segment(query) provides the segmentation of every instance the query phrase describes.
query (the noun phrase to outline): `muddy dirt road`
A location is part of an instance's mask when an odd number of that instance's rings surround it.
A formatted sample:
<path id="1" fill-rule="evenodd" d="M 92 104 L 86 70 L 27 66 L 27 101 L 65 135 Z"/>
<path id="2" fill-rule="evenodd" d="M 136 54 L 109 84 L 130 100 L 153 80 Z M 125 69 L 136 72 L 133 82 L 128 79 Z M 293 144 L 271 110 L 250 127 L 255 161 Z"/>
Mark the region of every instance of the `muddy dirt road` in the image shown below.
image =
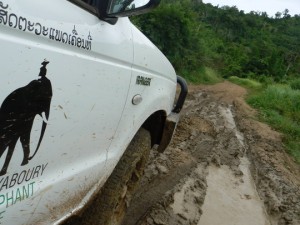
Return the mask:
<path id="1" fill-rule="evenodd" d="M 255 120 L 256 112 L 244 102 L 245 89 L 228 82 L 224 82 L 213 86 L 190 86 L 188 95 L 176 133 L 171 144 L 163 154 L 153 150 L 150 154 L 150 159 L 140 186 L 129 207 L 123 225 L 300 225 L 300 167 L 284 152 L 281 134 L 274 131 L 266 125 Z M 82 223 L 76 221 L 70 225 L 77 225 Z"/>
<path id="2" fill-rule="evenodd" d="M 300 224 L 300 167 L 284 152 L 280 134 L 272 130 L 268 126 L 254 120 L 255 111 L 245 104 L 243 97 L 246 93 L 244 89 L 228 82 L 211 86 L 191 86 L 189 95 L 178 126 L 177 132 L 171 145 L 163 154 L 152 152 L 150 162 L 146 169 L 142 184 L 132 202 L 123 224 L 128 225 L 266 225 Z"/>

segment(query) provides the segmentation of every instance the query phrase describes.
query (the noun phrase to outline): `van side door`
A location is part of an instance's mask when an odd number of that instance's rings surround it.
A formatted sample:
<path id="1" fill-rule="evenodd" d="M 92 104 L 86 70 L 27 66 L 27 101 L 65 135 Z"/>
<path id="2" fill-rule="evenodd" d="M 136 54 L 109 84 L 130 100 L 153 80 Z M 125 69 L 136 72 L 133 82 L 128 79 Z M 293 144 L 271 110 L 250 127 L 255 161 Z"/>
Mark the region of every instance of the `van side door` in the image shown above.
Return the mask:
<path id="1" fill-rule="evenodd" d="M 109 147 L 119 123 L 127 97 L 131 76 L 131 68 L 133 57 L 132 34 L 128 26 L 129 22 L 127 18 L 122 18 L 114 25 L 101 21 L 88 9 L 77 6 L 69 1 L 53 0 L 36 1 L 32 0 L 2 0 L 0 6 L 0 15 L 1 83 L 0 101 L 1 107 L 0 129 L 2 137 L 0 141 L 1 152 L 0 167 L 4 169 L 0 177 L 0 224 L 48 224 L 57 221 L 78 206 L 82 206 L 97 187 L 102 184 L 108 175 L 105 166 Z M 11 118 L 16 119 L 19 124 L 7 123 Z M 14 130 L 5 129 L 10 125 Z"/>

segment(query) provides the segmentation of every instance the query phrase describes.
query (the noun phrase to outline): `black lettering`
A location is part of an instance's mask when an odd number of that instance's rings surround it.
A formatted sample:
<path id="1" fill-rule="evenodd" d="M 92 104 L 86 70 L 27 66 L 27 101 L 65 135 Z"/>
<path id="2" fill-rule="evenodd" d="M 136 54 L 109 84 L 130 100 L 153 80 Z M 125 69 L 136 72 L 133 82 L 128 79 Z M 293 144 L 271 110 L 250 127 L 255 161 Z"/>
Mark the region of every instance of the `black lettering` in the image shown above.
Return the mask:
<path id="1" fill-rule="evenodd" d="M 137 75 L 136 84 L 140 85 L 149 86 L 151 85 L 151 80 L 153 79 L 149 78 L 140 76 L 138 76 Z"/>
<path id="2" fill-rule="evenodd" d="M 13 187 L 16 183 L 17 181 L 18 173 L 14 173 L 12 176 L 12 179 L 11 177 L 9 188 Z"/>
<path id="3" fill-rule="evenodd" d="M 17 184 L 20 185 L 24 182 L 28 182 L 33 179 L 43 175 L 48 165 L 48 163 L 40 165 L 27 170 L 24 170 L 20 173 L 15 173 L 10 176 L 2 177 L 0 180 L 0 191 L 2 191 L 13 187 Z"/>
<path id="4" fill-rule="evenodd" d="M 17 28 L 25 32 L 27 31 L 32 32 L 38 35 L 48 36 L 49 38 L 50 39 L 58 42 L 67 43 L 70 45 L 76 46 L 79 48 L 85 49 L 87 50 L 91 50 L 91 44 L 92 37 L 90 33 L 90 31 L 87 37 L 87 40 L 80 38 L 77 39 L 78 32 L 76 30 L 75 25 L 71 35 L 69 35 L 62 31 L 56 29 L 43 26 L 41 23 L 34 21 L 33 22 L 24 17 L 16 15 L 17 14 L 12 13 L 8 13 L 8 11 L 2 10 L 1 9 L 2 12 L 0 16 L 0 23 L 15 28 Z M 0 0 L 0 6 L 2 9 L 6 9 L 10 6 L 8 5 L 4 6 Z M 72 40 L 71 38 L 72 35 Z"/>
<path id="5" fill-rule="evenodd" d="M 26 176 L 25 181 L 30 181 L 28 180 L 32 179 L 32 174 L 33 176 L 34 167 L 33 169 L 29 169 L 27 172 Z M 28 176 L 30 172 L 31 170 L 31 173 L 29 177 Z"/>
<path id="6" fill-rule="evenodd" d="M 4 178 L 1 178 L 0 182 L 1 184 Z M 2 189 L 1 187 L 0 192 Z"/>
<path id="7" fill-rule="evenodd" d="M 4 186 L 6 190 L 8 187 L 7 188 L 8 182 L 9 177 L 7 176 L 4 180 L 4 181 L 1 187 L 0 191 L 2 191 L 2 190 Z"/>
<path id="8" fill-rule="evenodd" d="M 41 175 L 42 176 L 46 167 L 47 167 L 48 163 L 47 164 L 43 165 L 45 164 L 42 164 L 42 168 Z"/>
<path id="9" fill-rule="evenodd" d="M 37 166 L 35 169 L 35 170 L 34 174 L 32 178 L 38 177 L 39 176 L 39 172 L 41 168 L 41 166 Z"/>
<path id="10" fill-rule="evenodd" d="M 18 178 L 18 179 L 17 183 L 20 184 L 24 181 L 26 174 L 26 170 L 23 170 L 20 174 Z"/>

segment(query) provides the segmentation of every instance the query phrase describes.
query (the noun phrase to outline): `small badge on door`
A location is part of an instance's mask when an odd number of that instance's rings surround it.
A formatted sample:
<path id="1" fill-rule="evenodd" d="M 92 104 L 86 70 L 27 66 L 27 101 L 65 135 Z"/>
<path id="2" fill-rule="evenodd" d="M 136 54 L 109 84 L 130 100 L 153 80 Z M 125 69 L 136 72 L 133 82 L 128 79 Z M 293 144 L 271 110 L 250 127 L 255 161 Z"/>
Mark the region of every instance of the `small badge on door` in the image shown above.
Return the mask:
<path id="1" fill-rule="evenodd" d="M 138 85 L 149 86 L 151 85 L 151 82 L 152 78 L 145 77 L 141 76 L 137 76 L 136 80 L 136 84 Z"/>

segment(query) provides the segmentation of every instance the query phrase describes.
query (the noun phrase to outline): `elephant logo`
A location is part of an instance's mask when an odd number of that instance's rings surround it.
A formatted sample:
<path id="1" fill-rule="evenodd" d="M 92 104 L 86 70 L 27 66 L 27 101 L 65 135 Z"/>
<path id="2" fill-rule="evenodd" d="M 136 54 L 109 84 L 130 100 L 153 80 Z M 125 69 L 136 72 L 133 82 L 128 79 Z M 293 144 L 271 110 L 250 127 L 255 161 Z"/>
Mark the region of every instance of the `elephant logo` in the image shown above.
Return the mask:
<path id="1" fill-rule="evenodd" d="M 8 149 L 3 166 L 0 172 L 0 176 L 5 175 L 15 148 L 17 141 L 20 139 L 24 155 L 21 166 L 26 165 L 34 157 L 38 150 L 42 141 L 46 128 L 49 117 L 52 94 L 52 86 L 50 80 L 46 77 L 47 71 L 46 67 L 49 62 L 50 61 L 44 60 L 41 64 L 39 79 L 31 81 L 28 85 L 17 89 L 7 96 L 3 102 L 0 109 L 0 157 L 1 159 L 6 149 Z M 30 135 L 34 120 L 37 115 L 42 116 L 43 121 L 39 138 L 36 149 L 32 156 L 30 156 Z"/>

